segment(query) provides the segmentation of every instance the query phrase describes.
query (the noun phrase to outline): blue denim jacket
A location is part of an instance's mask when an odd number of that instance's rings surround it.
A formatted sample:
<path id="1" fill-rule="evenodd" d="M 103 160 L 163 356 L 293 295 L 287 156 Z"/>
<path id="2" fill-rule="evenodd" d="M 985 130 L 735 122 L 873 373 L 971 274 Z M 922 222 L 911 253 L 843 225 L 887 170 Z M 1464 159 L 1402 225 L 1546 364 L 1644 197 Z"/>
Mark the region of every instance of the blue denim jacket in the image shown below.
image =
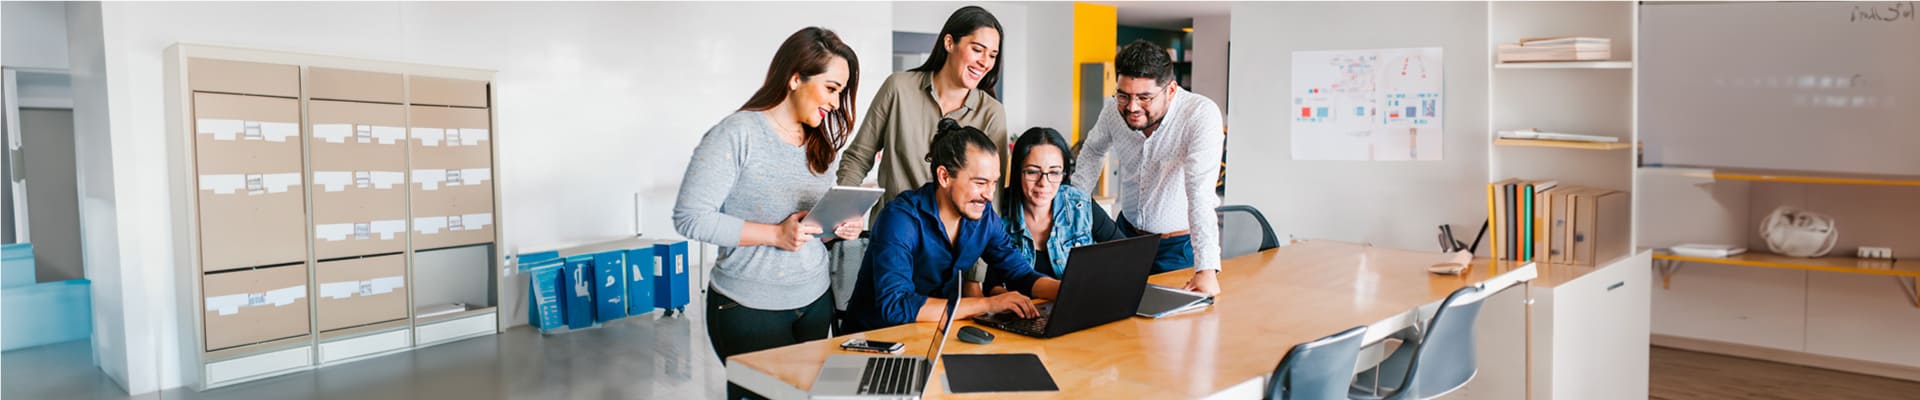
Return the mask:
<path id="1" fill-rule="evenodd" d="M 1043 276 L 1032 269 L 1028 259 L 1015 249 L 1001 219 L 990 204 L 979 220 L 961 220 L 953 246 L 948 245 L 935 198 L 936 184 L 930 183 L 920 188 L 903 192 L 888 203 L 875 219 L 869 247 L 847 309 L 849 322 L 854 331 L 877 329 L 913 322 L 928 297 L 952 299 L 958 272 L 972 267 L 978 259 L 987 261 L 989 278 L 1007 281 L 1016 291 L 1031 294 L 1032 284 Z"/>
<path id="2" fill-rule="evenodd" d="M 1049 255 L 1051 266 L 1035 266 L 1035 268 L 1051 268 L 1049 276 L 1063 277 L 1071 248 L 1096 243 L 1092 230 L 1093 220 L 1093 208 L 1090 196 L 1078 188 L 1062 185 L 1053 198 L 1052 217 L 1052 227 L 1045 248 Z M 1024 211 L 1012 210 L 1007 228 L 1016 248 L 1030 260 L 1034 259 L 1035 240 L 1024 219 Z"/>

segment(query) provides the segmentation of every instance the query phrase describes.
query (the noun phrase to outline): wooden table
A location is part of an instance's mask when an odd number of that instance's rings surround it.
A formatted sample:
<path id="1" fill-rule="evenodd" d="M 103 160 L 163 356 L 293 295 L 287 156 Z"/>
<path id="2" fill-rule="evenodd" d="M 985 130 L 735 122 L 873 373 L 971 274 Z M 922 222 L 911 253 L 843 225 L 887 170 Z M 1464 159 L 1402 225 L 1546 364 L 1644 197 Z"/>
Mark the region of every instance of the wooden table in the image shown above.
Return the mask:
<path id="1" fill-rule="evenodd" d="M 1535 273 L 1531 263 L 1508 269 L 1491 262 L 1478 262 L 1460 277 L 1428 274 L 1426 267 L 1449 259 L 1445 254 L 1388 249 L 1333 241 L 1309 241 L 1223 261 L 1220 281 L 1223 292 L 1212 309 L 1159 319 L 1131 318 L 1051 339 L 1038 339 L 988 328 L 998 338 L 989 345 L 976 345 L 949 339 L 945 354 L 1031 353 L 1039 356 L 1062 391 L 1042 393 L 953 395 L 945 391 L 943 363 L 936 367 L 926 398 L 1259 398 L 1270 372 L 1290 347 L 1360 325 L 1372 326 L 1366 340 L 1372 344 L 1391 332 L 1418 323 L 1418 308 L 1435 304 L 1460 287 L 1485 283 L 1489 288 L 1500 288 L 1533 279 Z M 845 353 L 837 345 L 849 337 L 906 343 L 905 355 L 924 355 L 936 328 L 934 323 L 915 323 L 730 357 L 726 367 L 728 380 L 773 399 L 803 398 L 828 355 Z M 1175 271 L 1152 276 L 1151 283 L 1181 287 L 1192 272 Z"/>

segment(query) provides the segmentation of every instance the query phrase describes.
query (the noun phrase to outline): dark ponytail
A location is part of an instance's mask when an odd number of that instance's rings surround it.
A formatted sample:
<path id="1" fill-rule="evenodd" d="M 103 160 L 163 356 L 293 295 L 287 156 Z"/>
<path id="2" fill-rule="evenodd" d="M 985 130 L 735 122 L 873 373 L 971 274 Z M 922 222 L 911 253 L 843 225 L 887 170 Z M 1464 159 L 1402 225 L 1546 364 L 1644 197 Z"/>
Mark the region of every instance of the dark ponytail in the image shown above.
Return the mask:
<path id="1" fill-rule="evenodd" d="M 933 179 L 937 181 L 940 167 L 945 167 L 949 177 L 955 176 L 958 170 L 966 166 L 968 151 L 976 150 L 994 152 L 994 144 L 985 133 L 976 128 L 961 125 L 951 118 L 943 118 L 939 123 L 938 131 L 932 140 L 929 150 L 924 159 L 932 167 Z"/>

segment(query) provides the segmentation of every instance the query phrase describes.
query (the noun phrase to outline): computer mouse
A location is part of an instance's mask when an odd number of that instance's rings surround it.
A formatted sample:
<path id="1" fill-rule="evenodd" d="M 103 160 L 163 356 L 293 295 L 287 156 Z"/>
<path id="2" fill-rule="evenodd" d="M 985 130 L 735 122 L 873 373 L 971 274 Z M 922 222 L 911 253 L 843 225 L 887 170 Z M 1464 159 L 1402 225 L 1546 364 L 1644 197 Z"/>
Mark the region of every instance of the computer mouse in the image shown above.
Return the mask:
<path id="1" fill-rule="evenodd" d="M 961 341 L 969 343 L 983 345 L 991 343 L 996 336 L 985 330 L 974 326 L 962 326 L 957 335 Z"/>

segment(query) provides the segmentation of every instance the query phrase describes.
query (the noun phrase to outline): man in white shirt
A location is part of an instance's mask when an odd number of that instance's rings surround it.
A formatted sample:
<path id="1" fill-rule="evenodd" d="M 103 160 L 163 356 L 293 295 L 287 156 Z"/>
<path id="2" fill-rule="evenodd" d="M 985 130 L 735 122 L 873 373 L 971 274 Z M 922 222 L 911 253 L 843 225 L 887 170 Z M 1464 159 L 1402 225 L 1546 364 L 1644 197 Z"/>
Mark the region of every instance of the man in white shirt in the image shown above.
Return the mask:
<path id="1" fill-rule="evenodd" d="M 1162 238 L 1155 262 L 1155 273 L 1191 267 L 1196 271 L 1185 288 L 1217 295 L 1220 254 L 1216 209 L 1220 201 L 1215 191 L 1221 166 L 1224 131 L 1221 111 L 1212 100 L 1179 87 L 1174 81 L 1174 63 L 1163 48 L 1144 41 L 1136 41 L 1122 48 L 1116 56 L 1117 90 L 1084 141 L 1075 161 L 1078 166 L 1097 166 L 1110 153 L 1117 158 L 1112 166 L 1118 178 L 1121 230 L 1128 235 L 1155 234 Z M 1101 167 L 1078 168 L 1071 180 L 1075 186 L 1091 191 L 1098 178 Z"/>

